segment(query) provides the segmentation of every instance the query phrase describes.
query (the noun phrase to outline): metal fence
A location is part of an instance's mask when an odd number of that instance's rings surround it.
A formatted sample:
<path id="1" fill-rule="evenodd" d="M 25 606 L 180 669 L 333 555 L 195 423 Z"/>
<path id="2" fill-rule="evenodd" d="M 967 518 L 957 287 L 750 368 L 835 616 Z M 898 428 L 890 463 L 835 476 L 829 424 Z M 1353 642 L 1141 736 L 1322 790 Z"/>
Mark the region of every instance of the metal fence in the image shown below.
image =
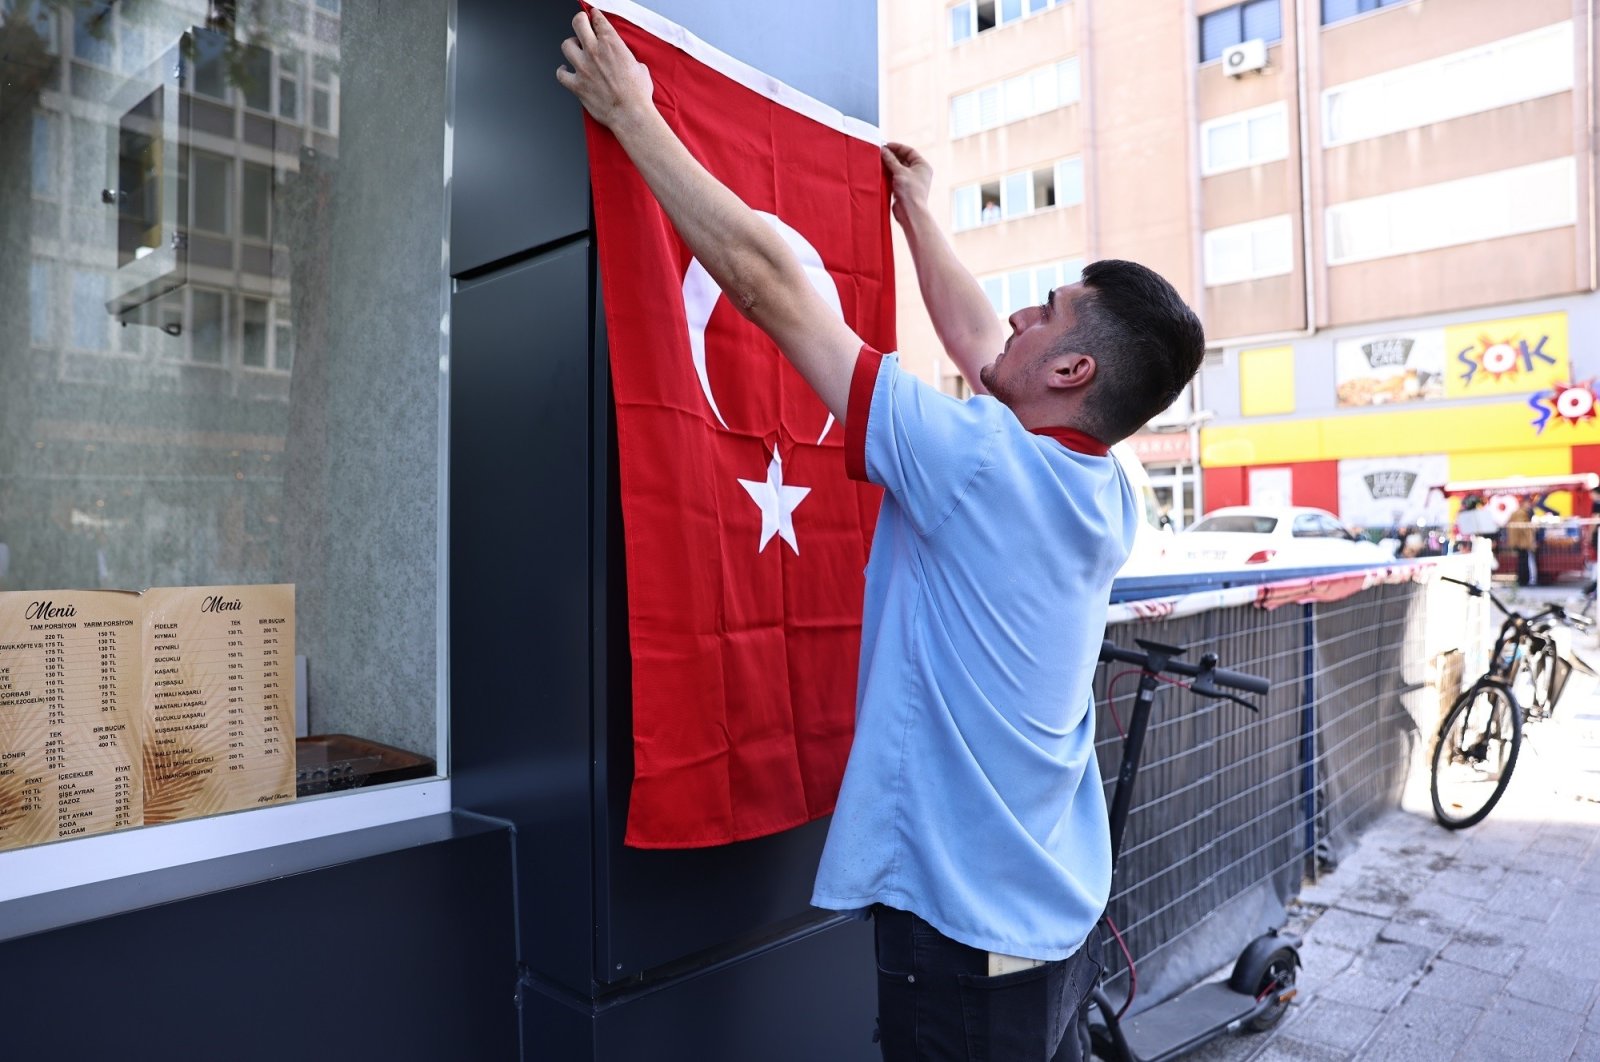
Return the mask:
<path id="1" fill-rule="evenodd" d="M 1377 816 L 1397 805 L 1416 746 L 1435 730 L 1463 654 L 1477 652 L 1488 622 L 1480 607 L 1466 608 L 1464 593 L 1433 578 L 1440 569 L 1462 577 L 1487 573 L 1487 554 L 1441 558 L 1423 567 L 1376 576 L 1302 580 L 1294 587 L 1234 589 L 1125 608 L 1106 636 L 1130 647 L 1135 637 L 1189 647 L 1189 660 L 1214 651 L 1224 667 L 1263 676 L 1272 684 L 1257 713 L 1231 703 L 1204 701 L 1179 688 L 1158 692 L 1109 913 L 1138 968 L 1134 1012 L 1166 998 L 1231 962 L 1253 937 L 1286 921 L 1286 905 L 1307 878 L 1336 862 L 1351 840 Z M 1100 764 L 1109 801 L 1121 759 L 1120 722 L 1130 718 L 1138 676 L 1112 665 L 1098 678 Z M 1104 948 L 1113 998 L 1127 990 L 1126 962 L 1109 936 Z"/>

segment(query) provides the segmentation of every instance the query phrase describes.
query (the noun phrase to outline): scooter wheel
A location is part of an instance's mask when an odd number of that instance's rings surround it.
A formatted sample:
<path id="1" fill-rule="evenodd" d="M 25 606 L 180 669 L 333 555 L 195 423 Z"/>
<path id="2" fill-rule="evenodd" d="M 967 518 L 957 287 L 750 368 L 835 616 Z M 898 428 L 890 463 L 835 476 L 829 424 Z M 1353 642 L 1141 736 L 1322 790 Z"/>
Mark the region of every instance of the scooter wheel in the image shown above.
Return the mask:
<path id="1" fill-rule="evenodd" d="M 1285 946 L 1277 949 L 1266 957 L 1265 966 L 1255 983 L 1255 995 L 1258 1000 L 1269 993 L 1279 997 L 1296 983 L 1296 968 L 1300 963 L 1295 949 Z M 1249 1031 L 1264 1031 L 1278 1024 L 1287 1013 L 1289 1006 L 1288 1001 L 1278 1001 L 1248 1024 Z"/>
<path id="2" fill-rule="evenodd" d="M 1289 941 L 1275 933 L 1268 933 L 1254 939 L 1240 955 L 1229 978 L 1228 986 L 1231 990 L 1260 1000 L 1269 992 L 1280 995 L 1295 984 L 1296 971 L 1300 964 L 1297 950 Z M 1277 1002 L 1246 1025 L 1252 1031 L 1262 1031 L 1276 1025 L 1288 1010 L 1287 1001 Z"/>

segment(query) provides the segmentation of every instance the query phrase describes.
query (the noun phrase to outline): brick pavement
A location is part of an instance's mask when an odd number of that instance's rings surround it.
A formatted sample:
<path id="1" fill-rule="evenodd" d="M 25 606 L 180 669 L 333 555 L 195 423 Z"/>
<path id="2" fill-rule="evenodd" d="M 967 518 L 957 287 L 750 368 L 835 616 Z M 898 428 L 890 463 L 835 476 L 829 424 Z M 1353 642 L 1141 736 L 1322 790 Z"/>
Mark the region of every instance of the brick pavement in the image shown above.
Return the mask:
<path id="1" fill-rule="evenodd" d="M 1432 819 L 1426 764 L 1416 767 L 1402 806 L 1371 827 L 1337 868 L 1303 890 L 1289 926 L 1304 936 L 1298 997 L 1282 1022 L 1269 1033 L 1223 1039 L 1187 1057 L 1199 1062 L 1385 1060 L 1412 1062 L 1487 1060 L 1600 1062 L 1600 747 L 1600 692 L 1592 681 L 1575 675 L 1552 720 L 1530 727 L 1514 775 L 1503 798 L 1486 821 L 1465 831 L 1445 831 Z M 1590 661 L 1600 662 L 1600 650 L 1592 640 L 1577 648 Z"/>

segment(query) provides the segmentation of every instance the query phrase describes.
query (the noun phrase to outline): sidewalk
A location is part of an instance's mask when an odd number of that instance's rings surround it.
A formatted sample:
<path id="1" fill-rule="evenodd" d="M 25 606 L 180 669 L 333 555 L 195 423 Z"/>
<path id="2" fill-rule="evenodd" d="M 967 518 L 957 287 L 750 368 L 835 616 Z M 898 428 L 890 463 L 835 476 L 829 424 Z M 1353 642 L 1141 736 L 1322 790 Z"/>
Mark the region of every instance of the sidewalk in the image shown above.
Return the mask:
<path id="1" fill-rule="evenodd" d="M 1508 791 L 1484 823 L 1464 831 L 1446 831 L 1432 820 L 1426 764 L 1414 769 L 1402 807 L 1379 821 L 1337 868 L 1303 890 L 1289 927 L 1304 937 L 1298 999 L 1272 1032 L 1224 1039 L 1188 1057 L 1200 1062 L 1382 1060 L 1531 1060 L 1600 1060 L 1600 699 L 1593 680 L 1575 674 L 1552 720 L 1529 727 Z M 1576 648 L 1587 660 L 1600 664 L 1600 648 L 1580 635 Z M 1573 590 L 1524 592 L 1524 596 L 1567 601 Z"/>

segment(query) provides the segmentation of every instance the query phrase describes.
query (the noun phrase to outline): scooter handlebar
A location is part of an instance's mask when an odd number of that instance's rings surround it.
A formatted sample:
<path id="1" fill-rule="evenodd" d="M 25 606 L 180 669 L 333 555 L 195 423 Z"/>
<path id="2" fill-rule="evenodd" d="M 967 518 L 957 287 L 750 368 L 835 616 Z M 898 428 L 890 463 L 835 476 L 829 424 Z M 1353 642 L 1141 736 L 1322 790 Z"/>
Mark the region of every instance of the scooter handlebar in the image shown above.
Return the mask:
<path id="1" fill-rule="evenodd" d="M 1208 666 L 1204 663 L 1195 664 L 1168 657 L 1159 670 L 1189 677 L 1207 679 L 1210 685 L 1236 689 L 1263 696 L 1269 691 L 1270 683 L 1265 679 L 1255 675 Z M 1151 670 L 1153 662 L 1148 652 L 1124 649 L 1108 639 L 1103 641 L 1099 657 L 1104 662 L 1119 661 Z"/>

